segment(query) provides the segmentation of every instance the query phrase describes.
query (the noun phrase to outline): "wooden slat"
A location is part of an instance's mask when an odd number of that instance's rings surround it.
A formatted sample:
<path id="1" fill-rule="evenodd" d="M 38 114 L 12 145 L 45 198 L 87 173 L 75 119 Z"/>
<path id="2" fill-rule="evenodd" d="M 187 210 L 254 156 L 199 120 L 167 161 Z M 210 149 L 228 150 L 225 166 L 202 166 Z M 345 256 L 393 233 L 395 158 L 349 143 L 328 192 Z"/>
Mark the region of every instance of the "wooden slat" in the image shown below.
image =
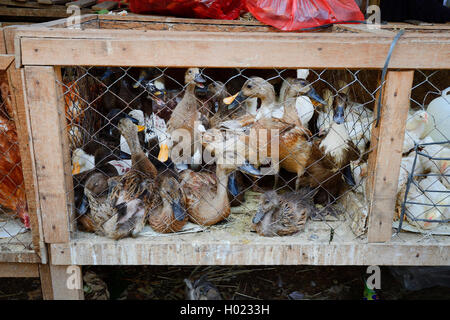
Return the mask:
<path id="1" fill-rule="evenodd" d="M 118 2 L 114 1 L 104 1 L 104 2 L 96 4 L 91 7 L 91 9 L 95 11 L 106 10 L 111 10 L 115 9 L 118 5 Z"/>
<path id="2" fill-rule="evenodd" d="M 46 38 L 29 38 L 24 35 L 20 41 L 22 58 L 21 63 L 25 65 L 52 65 L 147 66 L 152 65 L 174 67 L 199 66 L 208 67 L 313 68 L 383 68 L 392 38 L 368 34 L 309 34 L 221 33 L 207 32 L 133 31 L 133 37 L 125 30 L 85 30 L 81 32 L 73 30 L 51 30 Z M 391 68 L 416 68 L 427 69 L 447 68 L 450 57 L 450 38 L 426 40 L 409 39 L 399 39 L 390 62 Z M 61 35 L 59 39 L 49 38 Z M 75 38 L 77 45 L 73 46 Z"/>
<path id="3" fill-rule="evenodd" d="M 30 251 L 26 252 L 14 252 L 0 251 L 0 262 L 21 263 L 40 263 L 41 261 L 40 257 L 34 252 Z"/>
<path id="4" fill-rule="evenodd" d="M 384 244 L 380 243 L 369 244 L 362 241 L 328 242 L 327 240 L 319 241 L 298 240 L 298 236 L 269 238 L 252 235 L 248 231 L 248 235 L 240 236 L 235 235 L 211 238 L 207 236 L 198 235 L 182 236 L 181 235 L 160 237 L 129 239 L 116 241 L 104 238 L 83 238 L 63 244 L 52 244 L 50 248 L 53 264 L 62 265 L 70 264 L 87 265 L 418 265 L 448 265 L 450 257 L 450 247 L 449 242 L 421 244 L 416 243 L 420 236 L 411 241 L 406 241 L 402 234 L 402 240 Z"/>
<path id="5" fill-rule="evenodd" d="M 47 18 L 61 18 L 70 16 L 71 14 L 67 12 L 65 7 L 61 8 L 52 8 L 52 7 L 44 9 L 38 8 L 20 8 L 4 7 L 0 7 L 0 16 L 21 17 Z M 89 9 L 82 9 L 81 13 L 83 14 L 93 12 Z"/>
<path id="6" fill-rule="evenodd" d="M 34 145 L 36 168 L 43 225 L 44 239 L 46 243 L 69 242 L 69 220 L 66 189 L 66 183 L 63 162 L 64 158 L 63 151 L 63 139 L 62 134 L 64 130 L 60 128 L 60 112 L 64 113 L 56 82 L 57 78 L 53 67 L 25 67 L 25 72 L 27 100 L 31 121 L 31 127 Z"/>
<path id="7" fill-rule="evenodd" d="M 77 278 L 81 285 L 80 289 L 69 289 L 67 285 L 68 278 L 73 275 L 67 273 L 68 269 L 68 266 L 42 265 L 40 267 L 40 274 L 42 291 L 44 300 L 83 300 L 84 296 L 82 288 L 82 275 L 81 268 L 77 266 L 72 266 L 76 271 Z"/>
<path id="8" fill-rule="evenodd" d="M 42 4 L 53 5 L 63 5 L 70 1 L 71 0 L 38 0 L 37 2 Z"/>
<path id="9" fill-rule="evenodd" d="M 367 193 L 369 196 L 369 213 L 368 238 L 369 242 L 382 242 L 389 241 L 392 235 L 392 225 L 397 191 L 397 187 L 402 154 L 402 148 L 405 131 L 406 121 L 409 109 L 409 101 L 412 83 L 414 75 L 414 71 L 388 71 L 382 98 L 382 105 L 381 116 L 378 128 L 372 128 L 372 138 L 378 140 L 377 146 L 371 154 L 372 160 L 369 162 L 374 164 L 373 170 L 369 170 L 369 174 L 368 181 L 372 180 L 372 186 Z"/>
<path id="10" fill-rule="evenodd" d="M 84 8 L 89 7 L 95 4 L 96 2 L 96 0 L 79 0 L 77 1 L 69 2 L 65 4 L 67 7 L 70 6 L 76 6 L 80 8 Z"/>
<path id="11" fill-rule="evenodd" d="M 20 263 L 0 263 L 0 278 L 2 277 L 6 277 L 35 278 L 39 277 L 39 275 L 38 264 Z"/>
<path id="12" fill-rule="evenodd" d="M 33 143 L 32 139 L 29 113 L 24 96 L 23 73 L 23 69 L 17 69 L 12 65 L 7 69 L 9 83 L 11 91 L 11 102 L 14 108 L 16 123 L 18 130 L 18 136 L 21 155 L 21 162 L 28 207 L 30 218 L 33 245 L 35 250 L 41 258 L 42 263 L 47 263 L 47 252 L 44 243 L 42 225 L 38 202 L 38 193 L 35 164 Z M 4 34 L 6 45 L 6 50 L 10 53 L 14 52 L 14 27 L 4 28 Z"/>
<path id="13" fill-rule="evenodd" d="M 13 55 L 1 54 L 0 55 L 0 71 L 6 70 L 14 60 L 14 56 Z"/>

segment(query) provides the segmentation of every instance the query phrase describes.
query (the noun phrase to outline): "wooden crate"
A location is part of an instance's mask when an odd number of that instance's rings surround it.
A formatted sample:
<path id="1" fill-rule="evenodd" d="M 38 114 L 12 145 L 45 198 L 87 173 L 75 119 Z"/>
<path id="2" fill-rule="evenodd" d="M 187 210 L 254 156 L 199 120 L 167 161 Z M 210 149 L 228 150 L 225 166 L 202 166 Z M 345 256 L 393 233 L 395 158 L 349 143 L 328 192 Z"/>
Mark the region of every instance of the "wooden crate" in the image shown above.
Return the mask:
<path id="1" fill-rule="evenodd" d="M 6 263 L 12 265 L 19 263 L 23 263 L 26 271 L 31 269 L 27 266 L 31 263 L 46 263 L 46 248 L 43 241 L 40 219 L 37 202 L 38 196 L 35 181 L 36 174 L 34 170 L 32 140 L 30 134 L 28 113 L 24 103 L 24 99 L 22 70 L 15 68 L 12 42 L 8 38 L 8 34 L 3 27 L 0 31 L 0 75 L 2 78 L 2 84 L 3 96 L 7 97 L 12 114 L 15 123 L 22 168 L 24 185 L 27 201 L 28 211 L 30 218 L 31 231 L 19 234 L 11 238 L 0 239 L 0 264 Z M 3 276 L 3 272 L 0 272 L 0 276 Z"/>
<path id="2" fill-rule="evenodd" d="M 359 26 L 339 25 L 316 32 L 300 32 L 282 33 L 257 22 L 198 20 L 144 16 L 121 17 L 89 15 L 82 17 L 79 28 L 63 28 L 64 20 L 59 21 L 57 26 L 41 25 L 16 28 L 14 34 L 16 67 L 24 72 L 28 110 L 31 116 L 31 134 L 33 142 L 40 211 L 42 216 L 44 241 L 49 244 L 51 265 L 196 265 L 200 264 L 279 265 L 287 264 L 342 265 L 448 265 L 450 240 L 444 236 L 438 243 L 420 243 L 415 234 L 406 234 L 400 239 L 391 236 L 395 202 L 395 188 L 398 178 L 404 132 L 414 69 L 450 69 L 450 34 L 447 29 L 439 33 L 417 32 L 417 28 L 410 28 L 398 41 L 390 61 L 382 97 L 383 107 L 379 126 L 373 129 L 372 138 L 376 147 L 369 158 L 369 215 L 367 236 L 355 238 L 348 227 L 337 228 L 335 232 L 341 240 L 329 242 L 329 228 L 323 231 L 319 223 L 315 229 L 320 241 L 312 240 L 307 234 L 282 238 L 266 238 L 251 234 L 232 235 L 220 230 L 192 234 L 114 241 L 74 230 L 70 217 L 73 213 L 71 199 L 66 195 L 72 184 L 67 137 L 61 134 L 63 102 L 60 87 L 54 84 L 61 78 L 61 66 L 126 66 L 135 67 L 158 66 L 181 68 L 192 66 L 211 68 L 359 69 L 382 70 L 397 27 L 374 30 Z"/>

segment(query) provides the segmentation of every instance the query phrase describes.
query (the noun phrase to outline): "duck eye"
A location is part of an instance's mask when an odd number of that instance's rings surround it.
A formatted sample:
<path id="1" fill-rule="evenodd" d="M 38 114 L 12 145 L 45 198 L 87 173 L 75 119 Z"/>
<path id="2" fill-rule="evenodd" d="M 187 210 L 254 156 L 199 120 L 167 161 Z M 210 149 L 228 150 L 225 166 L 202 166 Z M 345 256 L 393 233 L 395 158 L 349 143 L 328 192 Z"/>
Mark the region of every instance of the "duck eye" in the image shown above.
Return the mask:
<path id="1" fill-rule="evenodd" d="M 247 84 L 247 88 L 251 89 L 252 87 L 252 85 L 251 84 Z"/>

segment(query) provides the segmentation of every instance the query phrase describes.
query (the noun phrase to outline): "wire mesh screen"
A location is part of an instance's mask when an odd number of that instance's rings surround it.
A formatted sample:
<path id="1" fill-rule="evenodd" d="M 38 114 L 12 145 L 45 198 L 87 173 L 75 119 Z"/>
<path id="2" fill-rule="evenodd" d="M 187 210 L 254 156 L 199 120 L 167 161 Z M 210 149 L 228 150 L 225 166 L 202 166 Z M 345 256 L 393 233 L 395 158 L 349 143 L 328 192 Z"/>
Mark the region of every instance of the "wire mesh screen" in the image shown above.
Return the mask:
<path id="1" fill-rule="evenodd" d="M 32 244 L 30 228 L 30 220 L 29 216 L 20 154 L 18 137 L 10 94 L 11 94 L 6 72 L 0 72 L 0 90 L 1 94 L 0 99 L 0 252 L 18 252 L 32 249 Z"/>
<path id="2" fill-rule="evenodd" d="M 398 188 L 398 205 L 399 221 L 398 230 L 402 229 L 427 234 L 446 235 L 450 234 L 449 224 L 450 214 L 450 134 L 448 122 L 450 118 L 449 74 L 448 70 L 438 71 L 428 71 L 416 70 L 411 95 L 410 113 L 407 120 L 403 150 L 403 156 Z"/>
<path id="3" fill-rule="evenodd" d="M 325 231 L 324 241 L 353 238 L 364 234 L 364 230 L 356 232 L 351 225 L 361 219 L 361 207 L 365 207 L 364 178 L 367 174 L 367 161 L 370 151 L 375 147 L 370 134 L 374 116 L 373 108 L 379 84 L 378 71 L 358 70 L 309 70 L 176 68 L 72 67 L 62 69 L 61 85 L 64 97 L 66 125 L 64 134 L 68 135 L 73 182 L 73 188 L 67 196 L 74 199 L 78 229 L 115 239 L 164 233 L 181 233 L 199 229 L 203 231 L 224 228 L 256 233 L 261 236 L 279 236 L 299 234 L 311 223 L 319 223 Z"/>

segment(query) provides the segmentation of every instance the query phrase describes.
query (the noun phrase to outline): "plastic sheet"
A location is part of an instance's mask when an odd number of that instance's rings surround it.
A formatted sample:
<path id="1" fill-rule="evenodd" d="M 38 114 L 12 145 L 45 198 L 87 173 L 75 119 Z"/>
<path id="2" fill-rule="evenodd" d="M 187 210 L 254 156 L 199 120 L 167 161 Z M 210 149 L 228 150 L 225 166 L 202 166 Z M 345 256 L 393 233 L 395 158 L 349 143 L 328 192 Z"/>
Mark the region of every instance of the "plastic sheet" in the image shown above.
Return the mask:
<path id="1" fill-rule="evenodd" d="M 323 25 L 354 21 L 363 21 L 364 17 L 354 0 L 246 0 L 247 9 L 255 18 L 264 23 L 285 31 L 291 31 L 322 26 Z"/>
<path id="2" fill-rule="evenodd" d="M 129 8 L 132 13 L 148 13 L 186 17 L 205 18 L 232 20 L 238 18 L 241 10 L 245 8 L 245 0 L 129 0 Z"/>

